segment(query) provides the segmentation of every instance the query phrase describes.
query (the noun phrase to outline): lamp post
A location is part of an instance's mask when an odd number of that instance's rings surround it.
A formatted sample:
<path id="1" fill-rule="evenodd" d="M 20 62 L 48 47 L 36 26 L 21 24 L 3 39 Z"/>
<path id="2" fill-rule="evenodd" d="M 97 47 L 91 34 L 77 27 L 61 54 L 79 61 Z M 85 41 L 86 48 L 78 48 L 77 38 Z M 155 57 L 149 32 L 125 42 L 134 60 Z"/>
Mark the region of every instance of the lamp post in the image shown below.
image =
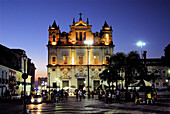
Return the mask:
<path id="1" fill-rule="evenodd" d="M 55 78 L 56 84 L 56 91 L 57 89 L 57 80 L 59 79 Z"/>
<path id="2" fill-rule="evenodd" d="M 60 80 L 58 80 L 59 89 L 60 91 Z"/>
<path id="3" fill-rule="evenodd" d="M 89 85 L 89 45 L 92 45 L 93 43 L 93 41 L 84 41 L 84 43 L 88 45 L 88 49 L 87 47 L 88 51 L 88 61 L 87 65 L 88 69 L 88 98 L 90 98 L 90 94 Z"/>
<path id="4" fill-rule="evenodd" d="M 143 58 L 142 53 L 142 47 L 146 45 L 147 44 L 141 41 L 138 41 L 136 45 L 139 47 L 141 47 L 141 58 Z"/>
<path id="5" fill-rule="evenodd" d="M 25 55 L 23 56 L 24 62 L 24 74 L 23 72 L 22 77 L 24 80 L 24 114 L 26 114 L 26 101 L 25 97 L 26 93 L 26 80 L 28 77 L 28 75 L 26 73 L 26 61 L 27 57 Z"/>
<path id="6" fill-rule="evenodd" d="M 50 94 L 50 73 L 48 73 L 49 81 L 49 96 Z"/>

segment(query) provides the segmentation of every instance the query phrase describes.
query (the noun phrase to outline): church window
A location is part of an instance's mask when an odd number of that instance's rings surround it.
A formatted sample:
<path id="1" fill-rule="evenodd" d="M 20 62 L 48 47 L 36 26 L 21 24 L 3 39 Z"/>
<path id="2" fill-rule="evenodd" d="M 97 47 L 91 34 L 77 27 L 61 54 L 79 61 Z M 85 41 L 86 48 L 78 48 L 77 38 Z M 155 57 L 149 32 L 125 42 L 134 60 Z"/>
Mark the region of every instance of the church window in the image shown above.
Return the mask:
<path id="1" fill-rule="evenodd" d="M 83 57 L 81 55 L 79 58 L 79 64 L 83 64 Z"/>
<path id="2" fill-rule="evenodd" d="M 78 37 L 80 37 L 80 41 L 82 41 L 82 32 L 80 32 L 80 36 Z"/>
<path id="3" fill-rule="evenodd" d="M 109 42 L 109 34 L 106 34 L 106 40 L 104 41 Z"/>
<path id="4" fill-rule="evenodd" d="M 84 32 L 84 40 L 86 40 L 86 32 Z"/>
<path id="5" fill-rule="evenodd" d="M 56 40 L 55 36 L 53 36 L 53 42 L 57 41 Z"/>
<path id="6" fill-rule="evenodd" d="M 76 40 L 78 40 L 78 32 L 76 32 Z"/>
<path id="7" fill-rule="evenodd" d="M 64 56 L 64 64 L 67 64 L 67 56 Z"/>
<path id="8" fill-rule="evenodd" d="M 94 63 L 97 64 L 98 64 L 98 56 L 94 56 Z"/>
<path id="9" fill-rule="evenodd" d="M 56 60 L 56 57 L 52 57 L 52 64 L 55 64 Z"/>

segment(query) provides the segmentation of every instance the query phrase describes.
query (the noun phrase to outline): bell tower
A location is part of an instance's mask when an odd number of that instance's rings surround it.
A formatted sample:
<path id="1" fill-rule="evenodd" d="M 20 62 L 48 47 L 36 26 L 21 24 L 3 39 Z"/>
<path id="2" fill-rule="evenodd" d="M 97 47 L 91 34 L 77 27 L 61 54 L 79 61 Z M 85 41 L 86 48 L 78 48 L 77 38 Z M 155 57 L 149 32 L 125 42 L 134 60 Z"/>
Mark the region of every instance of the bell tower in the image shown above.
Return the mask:
<path id="1" fill-rule="evenodd" d="M 102 26 L 102 30 L 100 31 L 100 35 L 102 43 L 102 44 L 107 45 L 112 45 L 113 44 L 112 39 L 112 33 L 113 31 L 111 25 L 110 28 L 105 20 L 104 26 Z"/>
<path id="2" fill-rule="evenodd" d="M 49 40 L 48 45 L 57 45 L 57 43 L 59 40 L 59 32 L 60 34 L 59 24 L 57 27 L 56 21 L 55 23 L 55 19 L 52 26 L 49 26 L 49 31 L 48 29 L 49 35 Z"/>

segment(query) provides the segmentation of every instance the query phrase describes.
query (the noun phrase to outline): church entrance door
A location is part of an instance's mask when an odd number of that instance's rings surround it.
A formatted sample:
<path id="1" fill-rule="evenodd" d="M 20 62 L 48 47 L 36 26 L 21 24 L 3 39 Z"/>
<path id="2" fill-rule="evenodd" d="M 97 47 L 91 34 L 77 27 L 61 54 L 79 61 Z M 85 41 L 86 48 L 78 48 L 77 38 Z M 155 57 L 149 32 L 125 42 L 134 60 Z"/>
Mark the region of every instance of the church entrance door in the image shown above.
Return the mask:
<path id="1" fill-rule="evenodd" d="M 83 87 L 86 85 L 84 83 L 85 79 L 84 78 L 82 79 L 79 78 L 77 81 L 78 83 L 77 87 L 79 88 L 77 89 L 82 89 L 83 91 Z"/>

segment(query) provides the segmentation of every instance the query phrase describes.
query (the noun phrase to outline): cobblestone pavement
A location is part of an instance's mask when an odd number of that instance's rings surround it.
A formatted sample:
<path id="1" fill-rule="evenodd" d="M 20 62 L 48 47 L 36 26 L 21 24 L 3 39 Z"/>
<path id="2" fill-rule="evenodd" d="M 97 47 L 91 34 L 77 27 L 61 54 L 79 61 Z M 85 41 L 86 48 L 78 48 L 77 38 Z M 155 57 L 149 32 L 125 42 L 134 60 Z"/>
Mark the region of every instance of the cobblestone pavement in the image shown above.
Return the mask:
<path id="1" fill-rule="evenodd" d="M 170 103 L 165 101 L 161 103 L 158 103 L 154 105 L 137 105 L 131 102 L 129 103 L 117 103 L 107 104 L 102 101 L 97 100 L 97 98 L 91 99 L 85 98 L 87 99 L 82 99 L 82 101 L 77 101 L 75 97 L 71 97 L 67 99 L 69 100 L 64 100 L 58 103 L 46 103 L 35 105 L 32 104 L 28 105 L 29 112 L 33 114 L 38 112 L 41 114 L 41 113 L 45 114 L 60 113 L 132 113 L 139 114 L 146 113 L 144 114 L 157 113 L 170 114 Z"/>
<path id="2" fill-rule="evenodd" d="M 65 100 L 58 102 L 60 103 L 51 103 L 33 104 L 28 104 L 27 107 L 27 112 L 31 114 L 42 114 L 67 113 L 65 114 L 70 113 L 126 113 L 143 114 L 159 113 L 166 114 L 170 114 L 170 99 L 168 98 L 164 98 L 160 101 L 154 105 L 147 105 L 141 104 L 143 105 L 137 105 L 131 102 L 129 103 L 124 102 L 120 103 L 113 103 L 107 104 L 102 101 L 97 100 L 97 95 L 94 99 L 90 99 L 86 98 L 87 99 L 82 99 L 82 101 L 77 101 L 75 97 L 69 97 L 68 100 L 63 99 Z M 23 105 L 19 104 L 15 102 L 16 103 L 0 103 L 0 114 L 22 114 L 23 109 Z"/>

